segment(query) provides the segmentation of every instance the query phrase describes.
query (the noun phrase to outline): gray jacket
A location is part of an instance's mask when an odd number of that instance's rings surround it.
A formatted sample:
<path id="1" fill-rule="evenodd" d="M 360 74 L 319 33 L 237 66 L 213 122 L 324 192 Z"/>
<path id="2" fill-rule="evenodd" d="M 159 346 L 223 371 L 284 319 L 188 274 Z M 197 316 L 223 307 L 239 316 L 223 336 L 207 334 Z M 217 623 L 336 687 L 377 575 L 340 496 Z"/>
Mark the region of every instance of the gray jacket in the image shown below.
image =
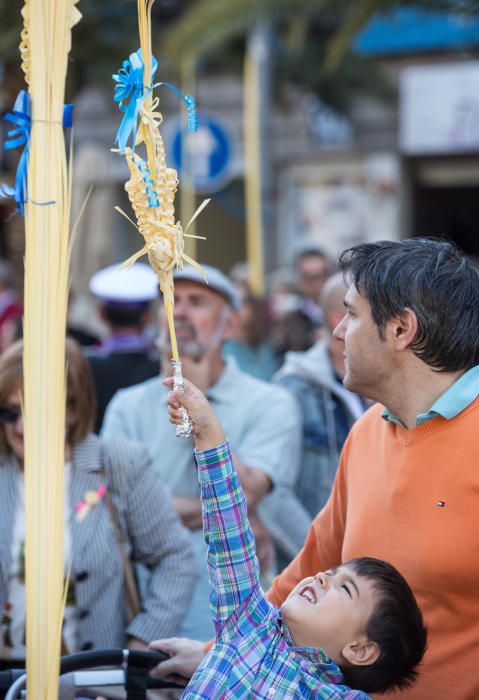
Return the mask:
<path id="1" fill-rule="evenodd" d="M 296 491 L 300 501 L 313 519 L 328 499 L 334 481 L 344 437 L 338 434 L 334 411 L 336 401 L 342 408 L 350 428 L 363 411 L 357 399 L 336 380 L 329 352 L 329 341 L 319 341 L 309 351 L 288 353 L 283 367 L 276 373 L 274 380 L 290 391 L 295 397 L 301 410 L 303 422 L 303 445 L 300 469 L 296 487 Z"/>
<path id="2" fill-rule="evenodd" d="M 73 453 L 70 492 L 72 559 L 72 577 L 75 587 L 79 644 L 81 649 L 123 646 L 127 634 L 148 642 L 156 638 L 170 636 L 176 632 L 188 605 L 195 582 L 195 572 L 191 570 L 192 555 L 188 537 L 173 509 L 168 495 L 152 466 L 146 450 L 138 444 L 123 440 L 101 440 L 91 433 L 75 449 Z M 83 521 L 78 522 L 75 517 L 75 504 L 84 499 L 85 491 L 98 489 L 101 483 L 106 483 L 118 514 L 125 550 L 133 560 L 141 562 L 151 570 L 152 574 L 147 595 L 143 602 L 143 609 L 132 621 L 127 630 L 123 595 L 123 567 L 108 508 L 103 500 L 92 508 Z M 7 598 L 13 529 L 17 497 L 17 468 L 13 458 L 0 458 L 0 610 L 4 607 Z"/>

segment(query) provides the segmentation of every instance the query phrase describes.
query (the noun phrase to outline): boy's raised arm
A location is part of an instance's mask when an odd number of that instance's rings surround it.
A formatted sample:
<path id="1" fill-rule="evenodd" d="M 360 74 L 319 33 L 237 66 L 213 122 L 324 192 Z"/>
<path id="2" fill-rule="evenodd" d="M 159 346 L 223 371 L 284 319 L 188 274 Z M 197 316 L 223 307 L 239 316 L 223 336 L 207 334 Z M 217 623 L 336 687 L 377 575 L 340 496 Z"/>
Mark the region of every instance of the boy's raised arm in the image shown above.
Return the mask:
<path id="1" fill-rule="evenodd" d="M 247 509 L 243 491 L 234 467 L 228 442 L 225 442 L 216 448 L 201 452 L 196 451 L 195 456 L 200 484 L 203 513 L 203 523 L 205 539 L 208 549 L 207 557 L 210 585 L 210 604 L 217 635 L 221 632 L 223 625 L 238 608 L 246 601 L 250 601 L 254 591 L 259 589 L 259 565 L 255 555 L 255 541 L 247 517 Z"/>
<path id="2" fill-rule="evenodd" d="M 208 565 L 210 584 L 210 602 L 217 635 L 219 635 L 227 619 L 247 601 L 251 601 L 253 592 L 260 592 L 259 579 L 259 565 L 255 553 L 255 540 L 248 521 L 246 501 L 223 430 L 213 410 L 201 392 L 190 383 L 185 381 L 185 395 L 173 392 L 169 395 L 168 402 L 170 421 L 177 424 L 181 419 L 180 407 L 184 406 L 188 411 L 193 424 L 196 447 L 195 455 L 201 494 L 204 534 L 208 549 Z"/>

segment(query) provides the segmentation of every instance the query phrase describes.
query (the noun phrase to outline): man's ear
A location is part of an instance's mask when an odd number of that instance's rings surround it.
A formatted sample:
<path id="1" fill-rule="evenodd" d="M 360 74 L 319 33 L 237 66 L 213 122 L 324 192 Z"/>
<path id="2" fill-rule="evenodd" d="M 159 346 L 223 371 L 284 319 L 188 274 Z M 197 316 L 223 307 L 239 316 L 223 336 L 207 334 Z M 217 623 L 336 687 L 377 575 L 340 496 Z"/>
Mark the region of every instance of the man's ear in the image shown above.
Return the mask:
<path id="1" fill-rule="evenodd" d="M 239 328 L 240 322 L 240 316 L 238 312 L 231 310 L 228 315 L 225 321 L 223 332 L 222 340 L 224 341 L 232 339 L 236 334 Z"/>
<path id="2" fill-rule="evenodd" d="M 349 644 L 342 650 L 342 655 L 349 665 L 356 666 L 364 666 L 371 665 L 380 657 L 380 649 L 377 643 L 365 638 Z"/>
<path id="3" fill-rule="evenodd" d="M 418 324 L 417 317 L 414 311 L 407 307 L 401 315 L 392 319 L 389 323 L 389 330 L 392 340 L 394 349 L 397 351 L 402 351 L 408 349 L 416 337 L 418 329 Z"/>

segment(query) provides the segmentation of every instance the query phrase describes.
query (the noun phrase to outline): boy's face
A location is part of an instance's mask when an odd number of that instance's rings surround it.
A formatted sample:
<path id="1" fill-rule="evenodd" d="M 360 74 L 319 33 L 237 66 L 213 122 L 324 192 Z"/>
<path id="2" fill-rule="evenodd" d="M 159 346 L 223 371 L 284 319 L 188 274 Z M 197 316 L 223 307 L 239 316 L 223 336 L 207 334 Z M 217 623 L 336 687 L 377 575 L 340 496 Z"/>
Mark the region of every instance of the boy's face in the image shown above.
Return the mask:
<path id="1" fill-rule="evenodd" d="M 346 564 L 326 572 L 318 572 L 316 576 L 303 579 L 291 592 L 281 607 L 282 616 L 296 645 L 320 647 L 338 664 L 358 664 L 373 663 L 378 656 L 379 650 L 374 642 L 368 642 L 366 631 L 368 621 L 373 612 L 377 602 L 377 594 L 370 580 L 357 575 L 352 567 Z"/>

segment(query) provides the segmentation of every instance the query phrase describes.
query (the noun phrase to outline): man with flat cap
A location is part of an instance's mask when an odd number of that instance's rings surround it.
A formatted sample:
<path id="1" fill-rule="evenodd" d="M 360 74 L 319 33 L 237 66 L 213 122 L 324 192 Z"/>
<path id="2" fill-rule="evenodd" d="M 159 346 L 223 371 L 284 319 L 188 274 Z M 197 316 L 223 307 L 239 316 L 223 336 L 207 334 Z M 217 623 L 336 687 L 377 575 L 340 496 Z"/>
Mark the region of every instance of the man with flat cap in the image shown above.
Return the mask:
<path id="1" fill-rule="evenodd" d="M 294 400 L 284 389 L 256 379 L 240 371 L 232 358 L 223 359 L 222 344 L 234 334 L 241 303 L 236 289 L 229 279 L 217 269 L 204 265 L 207 281 L 191 266 L 175 272 L 175 324 L 180 355 L 182 359 L 184 376 L 205 391 L 225 429 L 235 454 L 235 461 L 247 498 L 250 516 L 260 544 L 265 523 L 275 539 L 290 538 L 287 525 L 293 518 L 301 523 L 297 528 L 298 542 L 291 544 L 297 552 L 302 544 L 301 537 L 307 533 L 310 519 L 293 495 L 293 486 L 297 475 L 301 434 L 299 413 Z M 134 387 L 119 391 L 108 406 L 102 432 L 109 437 L 120 435 L 142 442 L 149 450 L 163 481 L 171 492 L 176 510 L 189 530 L 195 552 L 199 578 L 191 604 L 180 633 L 198 639 L 208 640 L 213 633 L 209 612 L 208 583 L 200 504 L 191 440 L 178 439 L 168 419 L 166 399 L 168 390 L 162 383 L 162 377 L 157 377 Z M 163 311 L 160 322 L 160 347 L 163 376 L 171 376 L 171 348 L 168 335 L 166 316 Z"/>
<path id="2" fill-rule="evenodd" d="M 156 276 L 150 266 L 143 263 L 137 263 L 127 269 L 121 269 L 117 264 L 107 267 L 95 273 L 89 283 L 90 290 L 97 298 L 100 318 L 108 328 L 109 333 L 100 346 L 86 351 L 93 374 L 97 396 L 97 413 L 96 432 L 100 431 L 106 406 L 117 390 L 137 384 L 159 374 L 159 354 L 143 331 L 151 319 L 151 305 L 158 295 L 158 288 Z"/>

